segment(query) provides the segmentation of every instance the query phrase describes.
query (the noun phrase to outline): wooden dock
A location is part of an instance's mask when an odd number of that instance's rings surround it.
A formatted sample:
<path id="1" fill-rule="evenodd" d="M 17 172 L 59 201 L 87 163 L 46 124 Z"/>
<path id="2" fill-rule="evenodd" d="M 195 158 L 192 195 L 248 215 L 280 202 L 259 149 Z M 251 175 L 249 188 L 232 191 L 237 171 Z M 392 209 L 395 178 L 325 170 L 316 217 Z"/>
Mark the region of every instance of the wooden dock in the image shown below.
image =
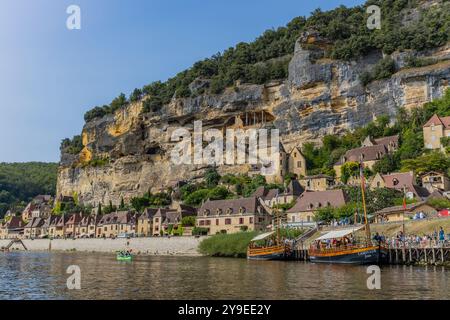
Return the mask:
<path id="1" fill-rule="evenodd" d="M 406 247 L 388 248 L 388 264 L 426 264 L 433 265 L 443 263 L 450 262 L 450 247 Z M 292 260 L 301 261 L 309 261 L 309 249 L 294 249 Z"/>

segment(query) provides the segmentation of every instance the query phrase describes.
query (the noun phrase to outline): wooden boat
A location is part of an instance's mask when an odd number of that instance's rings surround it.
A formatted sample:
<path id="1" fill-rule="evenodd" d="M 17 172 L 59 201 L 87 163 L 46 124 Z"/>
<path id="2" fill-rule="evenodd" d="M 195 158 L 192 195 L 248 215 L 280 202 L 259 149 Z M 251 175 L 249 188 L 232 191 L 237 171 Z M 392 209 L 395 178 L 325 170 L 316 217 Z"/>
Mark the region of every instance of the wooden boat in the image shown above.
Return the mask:
<path id="1" fill-rule="evenodd" d="M 250 244 L 247 250 L 247 259 L 252 260 L 282 260 L 287 258 L 290 254 L 290 247 L 286 244 L 282 244 L 275 240 L 273 245 L 256 246 L 256 242 L 265 240 L 270 238 L 274 236 L 275 231 L 272 232 L 264 233 L 252 239 Z"/>
<path id="2" fill-rule="evenodd" d="M 283 260 L 288 259 L 291 255 L 292 249 L 290 245 L 280 240 L 280 229 L 279 225 L 281 220 L 278 210 L 276 212 L 276 226 L 275 231 L 264 233 L 255 237 L 251 240 L 250 244 L 247 249 L 247 259 L 252 260 Z M 257 244 L 263 242 L 262 246 Z"/>
<path id="3" fill-rule="evenodd" d="M 319 249 L 311 248 L 309 252 L 311 262 L 318 263 L 343 264 L 383 264 L 387 259 L 388 252 L 387 248 L 380 244 L 366 243 L 368 244 L 360 244 L 341 246 L 337 248 L 327 248 Z"/>
<path id="4" fill-rule="evenodd" d="M 309 253 L 310 261 L 318 263 L 347 264 L 382 264 L 387 258 L 388 252 L 386 247 L 377 241 L 372 241 L 371 237 L 370 228 L 367 217 L 367 213 L 365 199 L 365 188 L 363 170 L 363 164 L 361 159 L 360 168 L 361 187 L 362 195 L 362 201 L 364 212 L 364 225 L 356 228 L 344 229 L 331 231 L 315 239 L 315 244 L 311 246 Z M 365 239 L 356 239 L 353 234 L 363 228 L 365 228 Z M 337 244 L 334 245 L 330 244 L 331 239 Z M 346 236 L 352 235 L 351 240 Z M 327 240 L 326 244 L 322 243 Z"/>

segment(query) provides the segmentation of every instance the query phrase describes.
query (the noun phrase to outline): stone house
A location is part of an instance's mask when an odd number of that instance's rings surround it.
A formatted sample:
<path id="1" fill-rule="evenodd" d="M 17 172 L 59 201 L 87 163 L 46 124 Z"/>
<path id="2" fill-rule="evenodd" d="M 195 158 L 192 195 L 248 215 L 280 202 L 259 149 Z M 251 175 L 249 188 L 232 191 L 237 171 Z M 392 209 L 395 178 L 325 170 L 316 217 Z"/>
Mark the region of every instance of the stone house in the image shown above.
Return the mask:
<path id="1" fill-rule="evenodd" d="M 364 147 L 369 147 L 379 145 L 384 145 L 390 154 L 394 152 L 398 149 L 399 145 L 399 135 L 395 135 L 393 136 L 383 137 L 375 139 L 372 139 L 370 136 L 366 138 L 363 142 L 361 146 Z"/>
<path id="2" fill-rule="evenodd" d="M 153 235 L 153 219 L 158 210 L 159 209 L 150 208 L 146 208 L 143 213 L 137 220 L 137 235 L 140 237 L 148 237 Z"/>
<path id="3" fill-rule="evenodd" d="M 426 149 L 439 150 L 444 151 L 444 146 L 442 143 L 442 138 L 446 137 L 450 137 L 450 116 L 446 117 L 440 117 L 435 114 L 430 119 L 424 126 L 423 128 L 424 144 Z"/>
<path id="4" fill-rule="evenodd" d="M 134 236 L 136 227 L 136 215 L 129 211 L 121 211 L 103 215 L 100 220 L 97 226 L 96 231 L 96 236 L 100 238 L 114 238 L 120 235 L 127 235 Z"/>
<path id="5" fill-rule="evenodd" d="M 322 208 L 327 207 L 339 208 L 347 203 L 347 198 L 343 190 L 337 189 L 338 190 L 314 191 L 316 192 L 307 191 L 302 194 L 297 200 L 294 206 L 286 212 L 287 216 L 287 223 L 306 222 L 313 222 L 316 211 Z"/>
<path id="6" fill-rule="evenodd" d="M 376 212 L 375 215 L 375 219 L 376 223 L 389 222 L 396 222 L 401 221 L 408 220 L 413 217 L 417 213 L 423 213 L 427 217 L 433 216 L 437 216 L 438 212 L 435 208 L 429 205 L 424 202 L 420 202 L 412 204 L 407 204 L 405 209 L 403 205 L 390 207 L 385 208 Z"/>
<path id="7" fill-rule="evenodd" d="M 307 176 L 299 180 L 300 183 L 303 188 L 308 191 L 324 191 L 329 189 L 333 187 L 335 183 L 334 177 L 322 174 L 318 174 L 320 175 Z"/>
<path id="8" fill-rule="evenodd" d="M 30 201 L 22 212 L 22 218 L 24 221 L 28 221 L 32 218 L 38 217 L 45 218 L 50 215 L 52 211 L 53 197 L 49 195 L 39 195 L 34 198 Z"/>
<path id="9" fill-rule="evenodd" d="M 359 148 L 348 150 L 341 158 L 333 167 L 336 173 L 336 177 L 339 181 L 341 177 L 341 167 L 346 163 L 351 162 L 355 162 L 359 163 L 362 159 L 365 169 L 366 168 L 372 169 L 375 163 L 379 161 L 382 157 L 388 154 L 388 150 L 385 145 L 376 145 L 372 146 L 362 147 Z"/>
<path id="10" fill-rule="evenodd" d="M 50 236 L 50 227 L 57 222 L 54 221 L 59 219 L 59 216 L 54 215 L 50 215 L 50 216 L 44 219 L 44 224 L 42 225 L 41 232 L 41 237 L 48 236 Z"/>
<path id="11" fill-rule="evenodd" d="M 219 233 L 226 233 L 230 234 L 239 232 L 243 230 L 256 231 L 265 231 L 272 221 L 272 217 L 262 199 L 255 197 L 246 198 L 210 201 L 205 202 L 199 210 L 197 217 L 197 227 L 205 228 L 210 236 Z"/>
<path id="12" fill-rule="evenodd" d="M 417 199 L 422 200 L 428 197 L 429 193 L 427 189 L 416 184 L 414 172 L 410 171 L 411 172 L 399 173 L 393 173 L 385 175 L 378 173 L 374 176 L 369 185 L 370 189 L 381 188 L 386 188 L 393 189 L 397 190 L 401 192 L 405 192 L 408 199 L 416 198 Z"/>
<path id="13" fill-rule="evenodd" d="M 77 231 L 80 223 L 83 218 L 83 217 L 82 213 L 75 213 L 71 215 L 70 215 L 65 225 L 64 232 L 65 237 L 68 238 L 74 238 L 78 236 Z"/>
<path id="14" fill-rule="evenodd" d="M 177 204 L 175 208 L 159 208 L 153 217 L 153 227 L 152 225 L 153 232 L 153 236 L 158 236 L 166 234 L 171 230 L 177 230 L 181 225 L 182 218 L 187 216 L 191 216 L 195 217 L 197 215 L 197 211 L 195 208 L 185 205 Z"/>
<path id="15" fill-rule="evenodd" d="M 24 230 L 24 238 L 27 239 L 32 239 L 41 237 L 42 235 L 43 228 L 42 228 L 45 223 L 45 219 L 43 218 L 38 217 L 34 217 L 25 225 Z"/>
<path id="16" fill-rule="evenodd" d="M 0 227 L 0 238 L 3 239 L 15 239 L 23 237 L 24 230 L 25 224 L 21 218 L 22 217 L 12 216 L 8 221 L 4 221 Z"/>
<path id="17" fill-rule="evenodd" d="M 434 191 L 450 191 L 450 180 L 448 176 L 444 173 L 442 172 L 428 172 L 423 174 L 422 174 L 420 178 L 421 178 L 422 186 L 428 190 L 431 194 Z"/>
<path id="18" fill-rule="evenodd" d="M 287 204 L 292 202 L 296 200 L 304 191 L 303 187 L 300 184 L 298 180 L 292 180 L 286 188 L 285 188 L 284 192 L 281 192 L 277 189 L 269 189 L 264 186 L 258 187 L 256 191 L 252 195 L 252 197 L 256 197 L 262 199 L 268 207 L 272 207 L 278 204 Z"/>
<path id="19" fill-rule="evenodd" d="M 266 179 L 268 183 L 283 183 L 285 175 L 289 173 L 294 173 L 297 177 L 301 177 L 306 175 L 306 160 L 299 147 L 295 147 L 289 152 L 287 152 L 284 146 L 280 142 L 279 149 L 279 163 L 276 167 L 275 173 L 271 175 L 266 175 Z M 258 174 L 261 174 L 261 164 L 256 165 L 252 165 L 249 174 L 251 176 Z M 269 155 L 271 154 L 270 150 L 268 151 L 263 151 L 259 150 L 259 152 L 265 152 Z"/>
<path id="20" fill-rule="evenodd" d="M 91 215 L 87 216 L 84 216 L 79 223 L 75 228 L 75 233 L 77 237 L 84 238 L 94 238 L 96 234 L 96 229 L 97 225 L 100 220 L 100 217 L 96 215 Z"/>
<path id="21" fill-rule="evenodd" d="M 65 232 L 65 225 L 69 218 L 68 216 L 63 214 L 64 215 L 58 216 L 53 220 L 52 220 L 48 229 L 49 231 L 48 236 L 51 238 L 64 238 Z"/>
<path id="22" fill-rule="evenodd" d="M 339 180 L 341 177 L 341 168 L 345 163 L 350 162 L 363 162 L 365 168 L 372 169 L 375 163 L 381 159 L 384 156 L 392 153 L 398 149 L 399 141 L 399 135 L 384 137 L 377 139 L 372 139 L 368 137 L 362 142 L 362 147 L 349 150 L 345 153 L 337 163 L 333 167 L 336 173 L 336 178 Z"/>

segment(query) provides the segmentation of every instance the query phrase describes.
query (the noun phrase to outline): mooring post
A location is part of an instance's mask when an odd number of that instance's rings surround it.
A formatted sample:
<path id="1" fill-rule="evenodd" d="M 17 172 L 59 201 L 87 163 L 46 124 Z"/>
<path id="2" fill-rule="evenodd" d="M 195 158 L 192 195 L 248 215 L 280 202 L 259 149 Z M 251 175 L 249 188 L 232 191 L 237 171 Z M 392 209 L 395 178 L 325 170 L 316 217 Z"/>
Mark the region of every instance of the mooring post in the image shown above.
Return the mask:
<path id="1" fill-rule="evenodd" d="M 432 251 L 432 263 L 434 264 L 436 262 L 435 249 L 433 246 Z"/>
<path id="2" fill-rule="evenodd" d="M 443 248 L 439 249 L 441 250 L 441 261 L 443 264 L 445 260 L 444 259 L 444 253 Z"/>
<path id="3" fill-rule="evenodd" d="M 405 263 L 406 261 L 405 247 L 403 247 L 402 250 L 402 263 Z"/>
<path id="4" fill-rule="evenodd" d="M 412 263 L 412 250 L 413 249 L 409 248 L 409 262 Z"/>
<path id="5" fill-rule="evenodd" d="M 427 264 L 427 259 L 428 261 L 427 256 L 427 250 L 425 247 L 424 250 L 425 261 Z"/>

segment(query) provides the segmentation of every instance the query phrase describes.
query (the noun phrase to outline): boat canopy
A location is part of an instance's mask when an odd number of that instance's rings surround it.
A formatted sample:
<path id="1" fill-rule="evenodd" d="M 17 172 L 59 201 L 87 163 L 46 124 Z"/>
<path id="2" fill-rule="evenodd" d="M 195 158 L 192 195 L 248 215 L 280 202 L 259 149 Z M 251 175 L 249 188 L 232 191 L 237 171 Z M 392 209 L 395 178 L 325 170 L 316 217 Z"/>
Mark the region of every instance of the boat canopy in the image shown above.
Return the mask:
<path id="1" fill-rule="evenodd" d="M 269 232 L 261 234 L 257 236 L 251 240 L 252 242 L 255 241 L 266 239 L 268 237 L 274 234 L 276 232 L 274 231 L 270 232 Z"/>
<path id="2" fill-rule="evenodd" d="M 341 238 L 347 235 L 355 232 L 363 228 L 364 228 L 364 226 L 360 226 L 358 227 L 354 227 L 356 228 L 337 230 L 331 231 L 323 235 L 316 239 L 317 240 L 324 240 L 337 238 Z"/>

